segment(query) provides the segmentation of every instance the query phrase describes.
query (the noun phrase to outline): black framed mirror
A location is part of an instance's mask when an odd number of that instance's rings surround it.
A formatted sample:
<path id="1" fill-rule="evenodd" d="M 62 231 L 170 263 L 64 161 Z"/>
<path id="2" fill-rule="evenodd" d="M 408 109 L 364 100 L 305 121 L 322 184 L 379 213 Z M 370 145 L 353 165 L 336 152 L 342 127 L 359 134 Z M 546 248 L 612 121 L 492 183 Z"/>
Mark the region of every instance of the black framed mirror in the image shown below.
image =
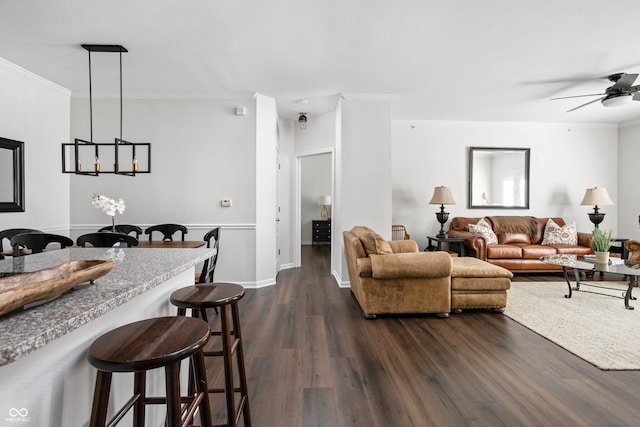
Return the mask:
<path id="1" fill-rule="evenodd" d="M 0 137 L 0 212 L 24 212 L 24 143 L 22 142 Z"/>
<path id="2" fill-rule="evenodd" d="M 522 148 L 470 147 L 469 154 L 469 169 L 468 208 L 473 209 L 529 209 L 529 180 L 530 148 Z"/>

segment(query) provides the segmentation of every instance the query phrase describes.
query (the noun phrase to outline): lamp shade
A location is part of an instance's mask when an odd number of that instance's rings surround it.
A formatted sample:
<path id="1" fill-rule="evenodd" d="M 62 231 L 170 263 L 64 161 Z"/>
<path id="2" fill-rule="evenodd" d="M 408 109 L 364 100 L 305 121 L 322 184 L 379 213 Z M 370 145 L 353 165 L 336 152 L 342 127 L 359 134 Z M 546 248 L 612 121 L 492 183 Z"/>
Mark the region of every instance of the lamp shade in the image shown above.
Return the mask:
<path id="1" fill-rule="evenodd" d="M 599 188 L 596 187 L 587 189 L 583 198 L 581 205 L 588 205 L 599 206 L 612 205 L 614 204 L 607 192 L 606 188 Z"/>
<path id="2" fill-rule="evenodd" d="M 318 198 L 318 205 L 321 206 L 330 206 L 331 204 L 331 196 L 329 195 L 323 195 Z"/>
<path id="3" fill-rule="evenodd" d="M 434 192 L 429 204 L 453 205 L 457 204 L 456 203 L 451 190 L 449 187 L 442 186 L 434 188 Z"/>

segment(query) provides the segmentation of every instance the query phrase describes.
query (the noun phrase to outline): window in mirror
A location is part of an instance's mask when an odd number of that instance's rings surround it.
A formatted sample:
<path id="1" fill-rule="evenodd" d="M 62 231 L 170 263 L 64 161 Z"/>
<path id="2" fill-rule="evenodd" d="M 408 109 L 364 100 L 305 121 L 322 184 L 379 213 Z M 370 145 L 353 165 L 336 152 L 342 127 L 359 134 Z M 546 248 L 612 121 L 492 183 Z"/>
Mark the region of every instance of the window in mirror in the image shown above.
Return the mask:
<path id="1" fill-rule="evenodd" d="M 470 147 L 469 156 L 469 184 L 468 201 L 470 209 L 529 209 L 529 168 L 530 148 L 500 148 Z"/>
<path id="2" fill-rule="evenodd" d="M 24 143 L 22 142 L 0 137 L 0 212 L 24 212 L 24 156 L 23 149 Z"/>

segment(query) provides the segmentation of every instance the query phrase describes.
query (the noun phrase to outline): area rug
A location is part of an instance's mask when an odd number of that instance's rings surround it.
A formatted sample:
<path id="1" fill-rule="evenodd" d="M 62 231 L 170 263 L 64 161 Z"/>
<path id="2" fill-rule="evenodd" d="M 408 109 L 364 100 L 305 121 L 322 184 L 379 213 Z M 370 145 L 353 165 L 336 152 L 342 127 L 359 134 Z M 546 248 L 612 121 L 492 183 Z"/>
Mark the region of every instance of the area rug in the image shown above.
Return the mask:
<path id="1" fill-rule="evenodd" d="M 512 286 L 508 293 L 508 303 L 504 314 L 510 318 L 603 370 L 636 370 L 640 368 L 640 300 L 630 301 L 630 306 L 635 306 L 636 310 L 626 310 L 621 295 L 627 287 L 624 282 L 595 282 L 598 288 L 582 286 L 580 291 L 573 291 L 573 296 L 569 299 L 563 296 L 569 292 L 565 282 L 512 282 Z M 640 289 L 634 288 L 633 296 L 640 296 Z M 617 297 L 599 295 L 591 292 L 599 292 Z M 616 290 L 602 289 L 603 285 Z"/>

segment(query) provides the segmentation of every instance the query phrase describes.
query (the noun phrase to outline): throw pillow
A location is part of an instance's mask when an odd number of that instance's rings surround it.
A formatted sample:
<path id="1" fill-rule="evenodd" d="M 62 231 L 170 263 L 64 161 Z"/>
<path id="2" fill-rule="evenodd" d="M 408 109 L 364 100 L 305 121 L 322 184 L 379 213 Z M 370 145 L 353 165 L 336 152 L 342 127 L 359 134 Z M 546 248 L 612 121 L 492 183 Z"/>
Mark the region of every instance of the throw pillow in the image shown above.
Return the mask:
<path id="1" fill-rule="evenodd" d="M 384 238 L 374 231 L 367 227 L 363 226 L 357 226 L 352 228 L 351 232 L 359 238 L 364 248 L 367 255 L 374 254 L 384 255 L 385 254 L 392 254 L 393 252 L 388 242 Z"/>
<path id="2" fill-rule="evenodd" d="M 553 245 L 558 244 L 577 245 L 577 233 L 575 223 L 568 224 L 562 227 L 561 227 L 550 218 L 546 223 L 542 245 Z"/>
<path id="3" fill-rule="evenodd" d="M 483 218 L 479 220 L 477 224 L 469 224 L 469 231 L 475 234 L 482 235 L 485 239 L 487 245 L 495 244 L 499 243 L 496 235 L 493 231 L 491 227 Z"/>

